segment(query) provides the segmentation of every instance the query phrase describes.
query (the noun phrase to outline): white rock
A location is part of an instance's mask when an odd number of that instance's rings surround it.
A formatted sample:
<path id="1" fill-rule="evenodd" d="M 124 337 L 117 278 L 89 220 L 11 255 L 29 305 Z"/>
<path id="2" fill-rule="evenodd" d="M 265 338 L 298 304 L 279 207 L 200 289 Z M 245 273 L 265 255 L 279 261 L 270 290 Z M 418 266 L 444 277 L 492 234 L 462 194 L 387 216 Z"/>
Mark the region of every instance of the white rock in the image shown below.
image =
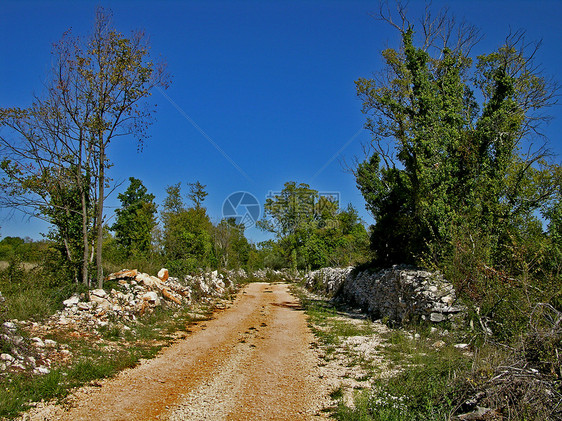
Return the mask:
<path id="1" fill-rule="evenodd" d="M 443 314 L 439 313 L 431 313 L 430 316 L 430 320 L 433 322 L 441 322 L 445 320 L 446 320 L 446 318 Z"/>
<path id="2" fill-rule="evenodd" d="M 79 310 L 86 311 L 91 309 L 92 308 L 92 304 L 89 302 L 79 302 L 77 305 L 77 307 Z"/>
<path id="3" fill-rule="evenodd" d="M 444 303 L 448 305 L 452 305 L 454 301 L 454 299 L 451 295 L 447 295 L 443 297 L 442 296 L 441 301 Z"/>
<path id="4" fill-rule="evenodd" d="M 106 291 L 103 289 L 98 289 L 90 291 L 90 297 L 93 295 L 101 298 L 105 298 L 107 295 Z"/>
<path id="5" fill-rule="evenodd" d="M 157 275 L 160 280 L 164 281 L 168 280 L 169 276 L 169 274 L 168 269 L 164 268 L 162 268 L 158 273 L 158 275 Z"/>
<path id="6" fill-rule="evenodd" d="M 142 283 L 146 286 L 151 288 L 160 285 L 162 281 L 158 278 L 147 274 L 145 273 L 140 273 L 136 276 L 135 280 Z"/>
<path id="7" fill-rule="evenodd" d="M 142 297 L 144 301 L 148 301 L 151 305 L 158 306 L 160 305 L 160 299 L 158 295 L 155 291 L 151 291 L 146 293 Z"/>
<path id="8" fill-rule="evenodd" d="M 106 299 L 105 298 L 90 294 L 90 298 L 91 302 L 96 303 L 98 307 L 103 309 L 105 310 L 109 310 L 112 306 L 110 302 Z"/>
<path id="9" fill-rule="evenodd" d="M 2 353 L 1 355 L 0 353 L 0 360 L 11 362 L 15 360 L 15 358 L 11 355 L 6 353 Z"/>
<path id="10" fill-rule="evenodd" d="M 41 338 L 37 337 L 36 337 L 31 338 L 31 339 L 36 347 L 41 347 L 41 348 L 45 347 L 45 343 L 44 342 Z"/>
<path id="11" fill-rule="evenodd" d="M 44 342 L 45 346 L 51 348 L 56 347 L 57 343 L 57 342 L 51 339 L 45 339 Z"/>
<path id="12" fill-rule="evenodd" d="M 50 373 L 50 369 L 44 366 L 38 366 L 34 371 L 39 374 L 48 374 Z"/>
<path id="13" fill-rule="evenodd" d="M 63 305 L 65 305 L 65 307 L 71 307 L 74 305 L 78 304 L 80 301 L 80 300 L 79 296 L 75 295 L 73 295 L 73 296 L 63 301 Z"/>
<path id="14" fill-rule="evenodd" d="M 7 329 L 12 332 L 14 332 L 18 329 L 17 328 L 16 324 L 10 321 L 8 321 L 3 323 L 3 327 Z"/>
<path id="15" fill-rule="evenodd" d="M 469 344 L 463 343 L 458 343 L 460 344 L 455 344 L 454 347 L 458 349 L 467 349 L 469 346 Z"/>

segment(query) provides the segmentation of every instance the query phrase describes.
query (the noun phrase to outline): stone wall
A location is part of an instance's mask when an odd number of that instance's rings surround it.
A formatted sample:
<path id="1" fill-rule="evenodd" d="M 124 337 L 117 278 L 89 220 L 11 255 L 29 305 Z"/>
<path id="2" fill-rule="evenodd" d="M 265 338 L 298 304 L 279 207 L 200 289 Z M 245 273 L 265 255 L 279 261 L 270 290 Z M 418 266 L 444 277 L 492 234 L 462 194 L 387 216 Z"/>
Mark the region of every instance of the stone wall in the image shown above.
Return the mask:
<path id="1" fill-rule="evenodd" d="M 364 271 L 355 274 L 350 267 L 341 269 L 333 268 L 327 268 L 312 272 L 306 275 L 306 284 L 308 289 L 320 291 L 329 296 L 335 296 L 353 305 L 360 307 L 375 319 L 383 319 L 400 324 L 404 322 L 421 319 L 437 323 L 453 319 L 464 310 L 456 304 L 456 296 L 453 286 L 439 274 L 417 269 L 398 266 L 377 272 Z"/>

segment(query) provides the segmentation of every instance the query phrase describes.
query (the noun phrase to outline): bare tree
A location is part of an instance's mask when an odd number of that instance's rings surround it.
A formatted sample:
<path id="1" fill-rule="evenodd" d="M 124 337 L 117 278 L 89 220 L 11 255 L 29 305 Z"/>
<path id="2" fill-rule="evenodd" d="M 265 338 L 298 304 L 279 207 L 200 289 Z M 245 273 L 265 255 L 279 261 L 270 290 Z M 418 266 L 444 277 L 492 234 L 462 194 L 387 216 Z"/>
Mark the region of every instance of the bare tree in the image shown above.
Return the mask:
<path id="1" fill-rule="evenodd" d="M 144 101 L 155 87 L 168 88 L 169 80 L 165 63 L 150 61 L 147 36 L 141 31 L 136 31 L 126 38 L 111 26 L 111 14 L 98 6 L 92 34 L 85 38 L 75 37 L 68 30 L 53 49 L 54 63 L 51 80 L 44 99 L 37 98 L 29 109 L 4 109 L 0 111 L 0 121 L 7 131 L 0 134 L 0 145 L 3 155 L 3 204 L 14 206 L 26 212 L 49 219 L 47 210 L 54 205 L 53 196 L 56 192 L 57 174 L 68 174 L 80 197 L 80 208 L 71 211 L 80 213 L 82 222 L 83 282 L 88 282 L 88 263 L 94 258 L 91 252 L 95 246 L 98 286 L 103 286 L 102 249 L 105 198 L 111 193 L 107 171 L 111 164 L 108 154 L 109 144 L 121 136 L 135 135 L 141 150 L 153 110 Z"/>

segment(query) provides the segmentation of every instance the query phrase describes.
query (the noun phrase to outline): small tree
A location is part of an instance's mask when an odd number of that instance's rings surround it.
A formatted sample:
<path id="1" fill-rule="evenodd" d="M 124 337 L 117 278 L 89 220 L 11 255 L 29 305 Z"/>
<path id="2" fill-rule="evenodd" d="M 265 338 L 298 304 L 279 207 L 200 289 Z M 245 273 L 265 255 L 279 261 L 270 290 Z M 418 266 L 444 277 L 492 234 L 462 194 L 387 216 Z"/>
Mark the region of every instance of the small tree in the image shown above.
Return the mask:
<path id="1" fill-rule="evenodd" d="M 146 254 L 151 249 L 152 236 L 152 232 L 156 224 L 156 206 L 154 202 L 155 196 L 148 193 L 146 188 L 138 178 L 130 177 L 130 184 L 125 192 L 118 195 L 118 198 L 121 202 L 121 207 L 116 210 L 116 221 L 111 228 L 115 232 L 116 240 L 128 256 L 138 253 Z"/>
<path id="2" fill-rule="evenodd" d="M 181 275 L 199 268 L 203 268 L 212 266 L 213 250 L 212 234 L 213 226 L 204 207 L 197 207 L 197 201 L 194 208 L 186 208 L 181 195 L 181 183 L 166 188 L 168 194 L 164 202 L 162 217 L 164 225 L 163 240 L 165 257 L 171 270 Z"/>
<path id="3" fill-rule="evenodd" d="M 188 197 L 192 202 L 196 209 L 200 209 L 204 200 L 208 194 L 205 189 L 207 185 L 202 185 L 198 180 L 194 183 L 189 183 L 190 193 L 189 191 Z"/>

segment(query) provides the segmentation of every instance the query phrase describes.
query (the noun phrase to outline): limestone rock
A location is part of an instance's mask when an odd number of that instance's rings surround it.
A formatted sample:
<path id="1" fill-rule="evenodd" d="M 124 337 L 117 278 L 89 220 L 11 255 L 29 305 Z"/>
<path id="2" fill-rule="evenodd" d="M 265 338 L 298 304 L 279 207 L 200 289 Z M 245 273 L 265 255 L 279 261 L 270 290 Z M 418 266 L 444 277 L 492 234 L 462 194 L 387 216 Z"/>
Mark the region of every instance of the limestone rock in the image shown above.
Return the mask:
<path id="1" fill-rule="evenodd" d="M 145 273 L 139 273 L 135 278 L 136 281 L 150 288 L 158 288 L 161 284 L 162 281 L 157 277 L 155 277 Z"/>
<path id="2" fill-rule="evenodd" d="M 124 269 L 120 271 L 109 275 L 104 279 L 109 280 L 129 279 L 133 279 L 137 276 L 138 272 L 136 269 L 131 270 L 127 269 Z"/>
<path id="3" fill-rule="evenodd" d="M 78 304 L 80 301 L 80 300 L 79 296 L 75 295 L 74 295 L 68 299 L 63 301 L 63 305 L 66 307 L 71 307 L 74 305 Z"/>
<path id="4" fill-rule="evenodd" d="M 31 340 L 34 344 L 35 346 L 39 348 L 43 348 L 45 347 L 45 343 L 44 342 L 41 338 L 37 337 L 35 337 L 31 338 Z"/>
<path id="5" fill-rule="evenodd" d="M 158 295 L 155 291 L 149 291 L 143 295 L 142 299 L 147 302 L 151 305 L 155 306 L 159 306 L 160 304 L 160 299 Z"/>
<path id="6" fill-rule="evenodd" d="M 106 297 L 107 295 L 106 291 L 103 289 L 96 289 L 90 291 L 90 298 L 92 295 L 97 297 L 102 298 Z"/>
<path id="7" fill-rule="evenodd" d="M 10 321 L 6 321 L 8 322 L 4 322 L 2 325 L 4 328 L 13 333 L 17 330 L 17 325 L 14 323 Z"/>
<path id="8" fill-rule="evenodd" d="M 96 304 L 97 307 L 102 309 L 105 310 L 109 310 L 112 306 L 110 302 L 110 301 L 105 298 L 101 297 L 97 294 L 94 292 L 100 290 L 90 291 L 90 300 L 91 302 Z"/>
<path id="9" fill-rule="evenodd" d="M 163 268 L 158 272 L 158 275 L 157 275 L 160 280 L 164 282 L 168 280 L 169 276 L 169 273 L 167 269 Z"/>
<path id="10" fill-rule="evenodd" d="M 430 314 L 430 321 L 435 322 L 441 322 L 445 320 L 446 320 L 446 316 L 445 316 L 441 313 L 440 313 L 435 312 Z"/>
<path id="11" fill-rule="evenodd" d="M 52 348 L 56 347 L 57 343 L 56 341 L 49 339 L 45 339 L 44 342 L 45 346 L 49 348 Z"/>
<path id="12" fill-rule="evenodd" d="M 439 274 L 404 266 L 395 267 L 377 272 L 365 271 L 353 274 L 353 267 L 343 268 L 326 268 L 311 272 L 305 276 L 306 286 L 309 290 L 322 293 L 329 296 L 337 296 L 354 305 L 360 307 L 372 317 L 376 319 L 385 319 L 398 324 L 415 319 L 429 320 L 435 323 L 439 323 L 450 319 L 454 315 L 465 311 L 459 306 L 453 306 L 456 299 L 454 287 Z"/>
<path id="13" fill-rule="evenodd" d="M 12 362 L 16 359 L 11 355 L 6 353 L 2 353 L 1 355 L 0 353 L 0 360 L 5 361 Z"/>

